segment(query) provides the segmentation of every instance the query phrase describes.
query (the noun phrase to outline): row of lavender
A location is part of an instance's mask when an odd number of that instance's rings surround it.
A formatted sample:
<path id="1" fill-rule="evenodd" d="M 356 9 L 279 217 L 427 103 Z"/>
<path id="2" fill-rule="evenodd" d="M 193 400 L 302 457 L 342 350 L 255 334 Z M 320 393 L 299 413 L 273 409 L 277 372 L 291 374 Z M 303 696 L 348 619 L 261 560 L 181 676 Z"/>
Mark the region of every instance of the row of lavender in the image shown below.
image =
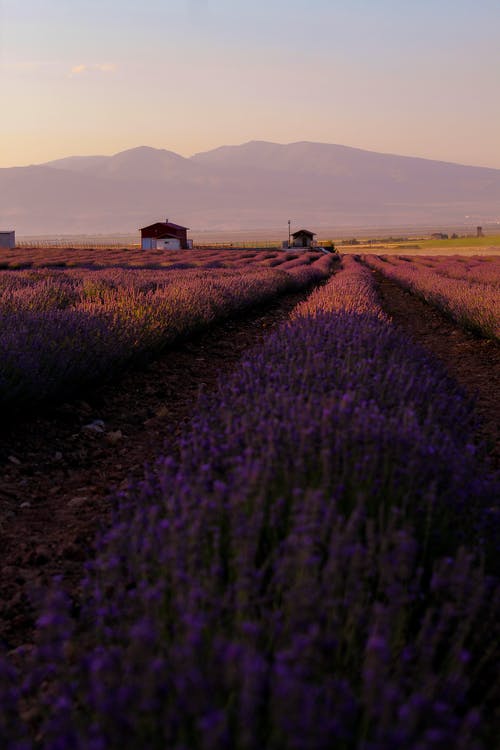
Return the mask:
<path id="1" fill-rule="evenodd" d="M 479 260 L 468 266 L 462 266 L 460 261 L 443 258 L 439 260 L 412 258 L 401 256 L 384 256 L 380 257 L 367 255 L 363 258 L 369 267 L 381 272 L 439 309 L 461 325 L 484 337 L 500 340 L 500 290 L 498 281 L 500 277 L 500 259 L 496 257 Z"/>
<path id="2" fill-rule="evenodd" d="M 328 277 L 335 262 L 331 256 L 313 257 L 305 254 L 298 260 L 285 262 L 283 270 L 261 267 L 256 263 L 243 269 L 206 268 L 157 271 L 111 269 L 100 271 L 49 271 L 0 272 L 0 406 L 5 407 L 47 398 L 108 375 L 129 361 L 149 354 L 221 318 L 269 300 L 280 294 L 301 288 Z"/>
<path id="3" fill-rule="evenodd" d="M 195 420 L 184 430 L 179 449 L 157 460 L 140 484 L 117 496 L 113 525 L 97 540 L 95 560 L 86 567 L 83 608 L 76 621 L 62 592 L 53 590 L 38 621 L 38 641 L 31 654 L 16 654 L 21 674 L 5 661 L 2 668 L 2 746 L 9 750 L 64 749 L 283 750 L 350 748 L 361 750 L 477 748 L 493 747 L 498 697 L 492 690 L 498 658 L 500 595 L 497 579 L 484 573 L 491 565 L 493 482 L 484 475 L 470 438 L 473 423 L 467 402 L 437 366 L 389 324 L 378 306 L 368 271 L 349 259 L 346 269 L 310 297 L 287 327 L 271 335 L 212 396 L 201 396 Z"/>
<path id="4" fill-rule="evenodd" d="M 278 266 L 300 257 L 301 263 L 313 261 L 321 257 L 324 251 L 320 250 L 296 251 L 285 251 L 276 249 L 254 250 L 207 248 L 190 251 L 166 251 L 119 248 L 95 248 L 86 250 L 71 248 L 50 248 L 28 250 L 24 248 L 4 251 L 0 254 L 0 269 L 53 268 L 84 268 L 88 270 L 113 267 L 124 268 L 139 268 L 170 269 L 181 266 L 185 268 L 224 267 L 240 267 L 247 264 L 261 264 Z"/>
<path id="5" fill-rule="evenodd" d="M 473 283 L 483 283 L 490 284 L 496 287 L 500 287 L 500 270 L 499 266 L 500 260 L 499 256 L 400 256 L 402 260 L 409 261 L 418 265 L 422 265 L 432 269 L 435 273 L 452 278 L 466 280 Z"/>

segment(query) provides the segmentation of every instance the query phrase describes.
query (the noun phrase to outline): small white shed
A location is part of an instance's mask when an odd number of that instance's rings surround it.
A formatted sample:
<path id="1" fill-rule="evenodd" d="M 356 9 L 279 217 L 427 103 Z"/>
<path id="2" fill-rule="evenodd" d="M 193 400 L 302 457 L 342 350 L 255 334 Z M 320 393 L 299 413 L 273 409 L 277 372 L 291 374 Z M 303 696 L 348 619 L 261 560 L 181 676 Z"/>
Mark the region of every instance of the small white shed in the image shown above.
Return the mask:
<path id="1" fill-rule="evenodd" d="M 8 231 L 0 231 L 0 248 L 5 249 L 10 249 L 15 247 L 15 231 L 10 230 Z"/>
<path id="2" fill-rule="evenodd" d="M 305 229 L 300 229 L 292 234 L 293 241 L 292 244 L 293 248 L 310 248 L 316 245 L 314 239 L 317 234 Z"/>

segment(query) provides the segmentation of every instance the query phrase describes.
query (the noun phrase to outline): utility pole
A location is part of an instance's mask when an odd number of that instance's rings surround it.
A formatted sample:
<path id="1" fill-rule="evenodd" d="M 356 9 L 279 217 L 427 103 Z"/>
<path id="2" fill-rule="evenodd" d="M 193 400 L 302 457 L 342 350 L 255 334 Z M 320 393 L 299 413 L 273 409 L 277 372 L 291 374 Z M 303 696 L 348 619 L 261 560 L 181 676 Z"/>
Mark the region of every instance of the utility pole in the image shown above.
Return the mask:
<path id="1" fill-rule="evenodd" d="M 288 220 L 288 247 L 290 247 L 291 237 L 291 232 L 290 225 L 291 227 L 291 222 L 292 221 Z"/>

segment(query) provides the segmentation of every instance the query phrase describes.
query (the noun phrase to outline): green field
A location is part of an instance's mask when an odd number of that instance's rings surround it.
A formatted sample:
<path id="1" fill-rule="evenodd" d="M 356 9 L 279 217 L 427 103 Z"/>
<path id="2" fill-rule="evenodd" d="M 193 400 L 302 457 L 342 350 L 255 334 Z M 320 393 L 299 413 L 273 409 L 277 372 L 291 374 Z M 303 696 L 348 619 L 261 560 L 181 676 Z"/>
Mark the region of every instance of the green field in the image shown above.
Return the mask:
<path id="1" fill-rule="evenodd" d="M 453 239 L 442 240 L 436 239 L 432 239 L 420 241 L 415 241 L 415 244 L 418 244 L 421 249 L 430 248 L 440 248 L 447 249 L 453 247 L 487 247 L 496 246 L 500 247 L 500 235 L 489 235 L 482 237 L 460 237 Z"/>
<path id="2" fill-rule="evenodd" d="M 470 236 L 444 240 L 434 239 L 422 239 L 410 237 L 400 242 L 383 240 L 366 243 L 361 239 L 357 245 L 344 245 L 341 240 L 334 243 L 342 254 L 360 253 L 391 254 L 398 254 L 402 252 L 408 254 L 421 255 L 427 253 L 433 255 L 452 255 L 456 254 L 475 255 L 500 255 L 500 235 L 496 234 L 483 237 Z"/>

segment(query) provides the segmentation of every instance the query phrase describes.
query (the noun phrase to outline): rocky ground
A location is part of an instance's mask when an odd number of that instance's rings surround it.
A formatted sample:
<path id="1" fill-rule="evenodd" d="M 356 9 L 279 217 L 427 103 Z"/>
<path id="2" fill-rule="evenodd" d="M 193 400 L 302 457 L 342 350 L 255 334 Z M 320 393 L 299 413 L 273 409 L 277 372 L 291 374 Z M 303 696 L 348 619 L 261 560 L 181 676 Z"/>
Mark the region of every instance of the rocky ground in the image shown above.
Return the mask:
<path id="1" fill-rule="evenodd" d="M 161 453 L 167 439 L 172 440 L 191 416 L 199 388 L 212 389 L 219 376 L 232 372 L 243 353 L 284 320 L 304 294 L 287 295 L 271 305 L 218 325 L 168 350 L 164 355 L 141 370 L 129 371 L 119 379 L 83 394 L 79 400 L 51 405 L 42 412 L 5 421 L 0 427 L 0 640 L 10 649 L 31 641 L 34 623 L 33 603 L 46 583 L 55 575 L 62 575 L 77 602 L 82 565 L 89 555 L 97 527 L 108 522 L 110 515 L 110 492 L 143 475 L 143 466 Z M 476 400 L 476 410 L 481 421 L 479 439 L 487 442 L 492 461 L 499 465 L 499 404 L 497 396 L 500 347 L 469 335 L 389 280 L 377 276 L 383 307 L 395 321 L 444 362 L 449 371 Z"/>

